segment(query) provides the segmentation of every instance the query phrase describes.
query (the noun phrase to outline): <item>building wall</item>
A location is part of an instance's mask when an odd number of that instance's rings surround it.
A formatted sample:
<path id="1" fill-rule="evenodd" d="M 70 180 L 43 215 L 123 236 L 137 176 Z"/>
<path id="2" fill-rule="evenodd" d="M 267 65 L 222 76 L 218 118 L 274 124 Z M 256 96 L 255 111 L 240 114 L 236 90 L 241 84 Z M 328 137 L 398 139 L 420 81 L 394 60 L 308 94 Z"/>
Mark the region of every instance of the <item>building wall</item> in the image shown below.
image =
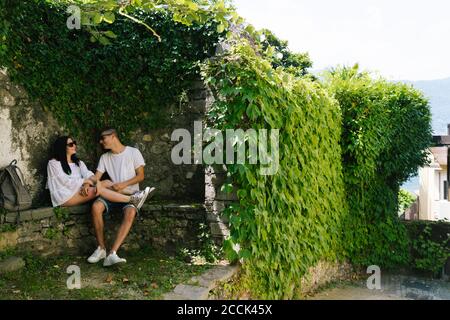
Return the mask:
<path id="1" fill-rule="evenodd" d="M 431 167 L 420 168 L 419 172 L 420 182 L 420 203 L 419 216 L 420 220 L 429 220 L 433 221 L 447 219 L 450 221 L 450 202 L 444 198 L 444 183 L 447 179 L 447 166 L 437 168 Z"/>
<path id="2" fill-rule="evenodd" d="M 433 182 L 434 172 L 433 168 L 426 167 L 424 168 L 420 168 L 419 172 L 420 186 L 420 191 L 419 198 L 420 196 L 419 219 L 422 220 L 431 220 L 432 200 L 432 195 L 434 186 Z"/>

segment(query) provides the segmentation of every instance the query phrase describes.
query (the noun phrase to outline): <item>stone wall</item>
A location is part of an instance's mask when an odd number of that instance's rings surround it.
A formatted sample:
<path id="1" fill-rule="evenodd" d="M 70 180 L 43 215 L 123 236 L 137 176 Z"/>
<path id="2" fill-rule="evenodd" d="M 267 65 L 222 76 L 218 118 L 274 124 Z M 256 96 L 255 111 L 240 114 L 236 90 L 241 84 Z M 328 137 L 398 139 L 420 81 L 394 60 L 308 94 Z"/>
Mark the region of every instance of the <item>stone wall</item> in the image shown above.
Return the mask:
<path id="1" fill-rule="evenodd" d="M 227 206 L 238 200 L 235 192 L 233 193 L 226 193 L 220 190 L 225 181 L 226 177 L 226 172 L 224 168 L 219 166 L 212 167 L 211 166 L 206 169 L 205 184 L 205 205 L 207 213 L 207 220 L 210 226 L 212 237 L 217 244 L 221 244 L 230 234 L 229 226 L 229 222 L 226 216 L 224 216 L 223 212 Z"/>
<path id="2" fill-rule="evenodd" d="M 5 70 L 0 69 L 0 168 L 9 164 L 12 160 L 17 159 L 19 168 L 22 170 L 26 182 L 32 192 L 35 204 L 38 205 L 49 201 L 43 201 L 44 193 L 46 168 L 51 141 L 62 131 L 60 127 L 56 122 L 51 115 L 43 111 L 41 106 L 30 101 L 25 91 L 19 86 L 12 83 L 9 79 Z"/>
<path id="3" fill-rule="evenodd" d="M 0 252 L 9 248 L 15 248 L 22 251 L 29 251 L 46 256 L 55 254 L 71 252 L 87 255 L 97 247 L 88 206 L 72 207 L 66 211 L 59 211 L 52 208 L 44 208 L 2 215 L 0 221 Z M 198 235 L 201 231 L 201 226 L 206 224 L 204 204 L 164 203 L 153 202 L 144 206 L 123 246 L 124 249 L 136 249 L 147 245 L 170 252 L 175 252 L 179 249 L 186 248 L 192 249 L 200 246 Z M 121 222 L 121 216 L 119 212 L 105 217 L 105 236 L 107 243 L 111 246 L 118 228 Z"/>
<path id="4" fill-rule="evenodd" d="M 49 192 L 45 190 L 46 168 L 51 146 L 55 138 L 61 134 L 71 134 L 64 128 L 47 112 L 37 103 L 31 101 L 23 88 L 11 82 L 5 70 L 0 68 L 0 168 L 6 166 L 14 159 L 18 159 L 18 165 L 24 173 L 26 183 L 32 193 L 35 207 L 50 205 Z M 142 130 L 134 133 L 131 145 L 140 149 L 147 163 L 145 185 L 155 186 L 157 190 L 155 199 L 187 199 L 199 201 L 203 201 L 205 193 L 204 188 L 205 178 L 204 165 L 174 165 L 171 160 L 171 151 L 173 146 L 179 142 L 171 142 L 171 135 L 174 129 L 181 128 L 187 129 L 193 134 L 194 121 L 203 120 L 206 107 L 210 100 L 208 92 L 201 81 L 195 81 L 187 92 L 186 101 L 166 108 L 167 116 L 171 123 L 164 129 Z M 75 137 L 80 142 L 79 155 L 94 172 L 98 159 L 91 159 L 92 155 L 99 154 L 99 150 L 83 150 L 83 141 Z"/>
<path id="5" fill-rule="evenodd" d="M 195 81 L 188 93 L 188 100 L 179 105 L 174 105 L 167 109 L 166 116 L 170 120 L 170 124 L 167 128 L 155 130 L 147 131 L 142 130 L 134 134 L 134 141 L 136 141 L 136 147 L 141 150 L 147 162 L 145 184 L 157 187 L 156 197 L 163 199 L 190 199 L 204 202 L 205 196 L 205 167 L 202 165 L 176 165 L 172 163 L 171 156 L 172 148 L 180 142 L 171 140 L 172 133 L 176 129 L 187 129 L 190 133 L 193 140 L 194 134 L 194 121 L 203 121 L 207 105 L 211 104 L 211 96 L 202 81 Z"/>
<path id="6" fill-rule="evenodd" d="M 194 138 L 194 122 L 204 120 L 206 110 L 212 105 L 213 97 L 202 81 L 195 81 L 187 92 L 185 101 L 167 108 L 166 114 L 171 123 L 166 128 L 148 130 L 142 129 L 133 133 L 131 146 L 137 147 L 142 153 L 146 161 L 146 179 L 142 185 L 155 186 L 157 190 L 154 199 L 173 200 L 202 203 L 206 200 L 207 218 L 214 239 L 219 244 L 229 235 L 228 222 L 222 215 L 223 208 L 236 198 L 220 191 L 225 175 L 224 171 L 216 172 L 211 168 L 205 169 L 204 165 L 174 165 L 170 158 L 172 149 L 179 141 L 171 141 L 172 131 L 181 128 L 187 129 Z M 11 82 L 5 69 L 0 69 L 0 167 L 7 166 L 13 159 L 18 159 L 18 165 L 24 173 L 25 181 L 32 193 L 35 208 L 50 206 L 49 192 L 45 190 L 46 168 L 52 142 L 57 136 L 70 133 L 56 121 L 52 115 L 35 102 L 31 101 L 23 88 Z M 21 246 L 34 242 L 37 249 L 46 248 L 49 242 L 40 233 L 51 233 L 53 229 L 46 226 L 57 223 L 50 208 L 23 212 L 22 226 L 9 236 L 3 235 L 3 243 L 16 242 Z M 94 172 L 97 161 L 89 158 L 93 155 L 99 151 L 91 152 L 83 149 L 83 141 L 81 141 L 79 151 L 80 156 Z M 73 224 L 70 220 L 68 225 L 59 223 L 56 228 L 62 230 L 73 225 L 82 226 L 87 224 L 82 218 L 83 214 L 77 215 L 75 210 Z M 88 236 L 86 229 L 82 227 L 75 238 L 70 237 L 65 240 L 68 247 L 78 246 L 76 238 Z M 40 211 L 46 217 L 42 219 L 42 226 L 35 222 L 28 222 L 32 211 L 39 219 Z M 173 219 L 173 225 L 186 224 L 183 220 Z M 205 212 L 196 211 L 199 215 L 196 219 L 204 219 Z M 12 219 L 14 214 L 10 213 L 6 222 Z"/>

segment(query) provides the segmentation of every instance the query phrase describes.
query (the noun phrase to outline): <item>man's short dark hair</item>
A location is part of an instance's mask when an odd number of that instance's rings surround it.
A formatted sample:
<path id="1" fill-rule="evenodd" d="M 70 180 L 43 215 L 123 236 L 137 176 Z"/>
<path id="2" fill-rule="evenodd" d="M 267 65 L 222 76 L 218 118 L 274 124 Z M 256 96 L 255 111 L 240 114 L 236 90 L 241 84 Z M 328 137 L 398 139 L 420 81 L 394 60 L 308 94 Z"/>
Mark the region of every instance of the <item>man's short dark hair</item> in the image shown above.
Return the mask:
<path id="1" fill-rule="evenodd" d="M 114 136 L 119 137 L 116 129 L 108 127 L 104 129 L 101 132 L 100 136 L 111 135 L 116 135 Z"/>

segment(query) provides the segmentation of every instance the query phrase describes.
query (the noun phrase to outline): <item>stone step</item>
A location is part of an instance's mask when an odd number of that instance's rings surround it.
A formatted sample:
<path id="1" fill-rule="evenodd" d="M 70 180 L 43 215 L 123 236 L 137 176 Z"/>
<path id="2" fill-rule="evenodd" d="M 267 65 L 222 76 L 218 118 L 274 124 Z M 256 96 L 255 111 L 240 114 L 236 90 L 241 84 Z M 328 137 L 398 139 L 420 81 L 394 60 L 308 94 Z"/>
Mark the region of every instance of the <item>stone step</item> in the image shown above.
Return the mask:
<path id="1" fill-rule="evenodd" d="M 177 285 L 173 292 L 167 294 L 162 298 L 165 300 L 207 300 L 209 297 L 209 293 L 218 286 L 221 282 L 225 282 L 231 279 L 239 270 L 239 265 L 228 265 L 226 266 L 216 266 L 200 275 L 191 278 L 187 283 Z"/>

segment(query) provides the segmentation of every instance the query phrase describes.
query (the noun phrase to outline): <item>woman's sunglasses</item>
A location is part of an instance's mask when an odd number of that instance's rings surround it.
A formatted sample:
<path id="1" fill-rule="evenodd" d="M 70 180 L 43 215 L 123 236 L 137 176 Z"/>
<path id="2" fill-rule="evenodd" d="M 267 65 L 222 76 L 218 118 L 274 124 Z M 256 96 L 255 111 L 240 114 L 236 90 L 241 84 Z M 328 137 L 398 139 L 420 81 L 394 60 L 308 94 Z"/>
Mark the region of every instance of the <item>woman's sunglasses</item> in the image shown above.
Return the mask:
<path id="1" fill-rule="evenodd" d="M 72 147 L 76 146 L 77 144 L 77 142 L 75 141 L 72 142 L 67 144 L 67 146 L 71 148 Z"/>

